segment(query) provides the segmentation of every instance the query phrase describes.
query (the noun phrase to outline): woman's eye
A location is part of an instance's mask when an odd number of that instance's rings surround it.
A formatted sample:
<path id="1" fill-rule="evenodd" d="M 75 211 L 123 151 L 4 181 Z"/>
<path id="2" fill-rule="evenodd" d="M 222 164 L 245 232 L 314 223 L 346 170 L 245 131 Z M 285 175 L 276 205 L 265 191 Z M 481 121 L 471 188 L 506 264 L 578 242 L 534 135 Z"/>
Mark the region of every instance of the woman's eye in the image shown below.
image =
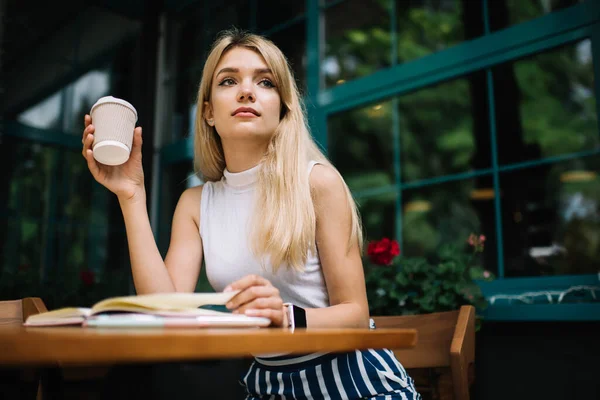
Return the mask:
<path id="1" fill-rule="evenodd" d="M 274 88 L 275 86 L 270 80 L 266 79 L 265 79 L 261 81 L 260 80 L 259 85 L 261 85 L 268 88 Z"/>
<path id="2" fill-rule="evenodd" d="M 219 84 L 219 86 L 230 86 L 236 83 L 235 82 L 233 79 L 229 78 L 224 78 Z"/>

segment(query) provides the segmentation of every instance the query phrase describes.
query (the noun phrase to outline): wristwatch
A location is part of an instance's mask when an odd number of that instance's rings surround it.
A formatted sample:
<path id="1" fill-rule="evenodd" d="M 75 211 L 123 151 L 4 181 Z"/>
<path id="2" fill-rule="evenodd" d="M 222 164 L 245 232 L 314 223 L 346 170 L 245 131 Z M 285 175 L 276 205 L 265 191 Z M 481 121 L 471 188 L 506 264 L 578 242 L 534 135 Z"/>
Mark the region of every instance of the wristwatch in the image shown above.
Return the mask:
<path id="1" fill-rule="evenodd" d="M 307 328 L 306 316 L 306 312 L 303 308 L 298 306 L 291 303 L 284 303 L 284 308 L 287 315 L 288 323 L 288 327 L 293 330 L 296 328 Z"/>

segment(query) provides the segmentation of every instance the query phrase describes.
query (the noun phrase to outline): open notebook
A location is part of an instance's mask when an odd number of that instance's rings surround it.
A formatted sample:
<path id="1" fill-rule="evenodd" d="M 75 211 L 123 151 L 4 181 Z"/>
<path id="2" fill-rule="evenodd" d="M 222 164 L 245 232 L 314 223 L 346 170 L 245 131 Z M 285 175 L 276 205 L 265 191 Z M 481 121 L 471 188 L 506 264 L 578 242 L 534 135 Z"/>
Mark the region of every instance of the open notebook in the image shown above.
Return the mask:
<path id="1" fill-rule="evenodd" d="M 63 308 L 30 316 L 25 322 L 24 326 L 53 326 L 76 325 L 100 327 L 225 327 L 248 327 L 252 326 L 261 327 L 270 325 L 271 321 L 267 318 L 257 317 L 251 317 L 241 314 L 232 314 L 223 306 L 237 293 L 237 291 L 213 293 L 165 293 L 109 298 L 101 301 L 89 308 Z"/>

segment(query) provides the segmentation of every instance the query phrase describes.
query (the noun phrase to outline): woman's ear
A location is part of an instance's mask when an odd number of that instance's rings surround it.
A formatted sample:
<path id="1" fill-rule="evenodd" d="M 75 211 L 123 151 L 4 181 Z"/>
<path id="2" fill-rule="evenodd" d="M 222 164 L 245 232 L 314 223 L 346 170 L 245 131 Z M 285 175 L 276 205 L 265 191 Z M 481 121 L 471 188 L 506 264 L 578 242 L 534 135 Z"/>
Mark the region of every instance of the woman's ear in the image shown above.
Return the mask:
<path id="1" fill-rule="evenodd" d="M 214 127 L 214 117 L 212 108 L 211 104 L 207 101 L 205 101 L 204 104 L 204 117 L 207 123 L 212 127 Z"/>

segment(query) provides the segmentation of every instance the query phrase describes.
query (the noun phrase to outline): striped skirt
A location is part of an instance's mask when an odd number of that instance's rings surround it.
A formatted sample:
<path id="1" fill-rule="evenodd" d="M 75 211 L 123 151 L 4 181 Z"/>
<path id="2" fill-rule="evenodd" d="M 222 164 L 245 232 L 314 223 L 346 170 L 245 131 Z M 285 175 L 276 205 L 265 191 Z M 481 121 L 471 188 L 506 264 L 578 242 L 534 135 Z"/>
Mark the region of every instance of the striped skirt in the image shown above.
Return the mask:
<path id="1" fill-rule="evenodd" d="M 421 398 L 415 389 L 413 381 L 389 349 L 377 350 L 369 349 L 363 351 L 357 350 L 353 352 L 340 354 L 328 353 L 314 358 L 304 357 L 307 361 L 294 362 L 291 364 L 284 359 L 255 359 L 240 383 L 246 388 L 247 400 L 262 399 L 338 399 L 342 400 L 357 399 L 391 399 L 416 400 Z"/>

